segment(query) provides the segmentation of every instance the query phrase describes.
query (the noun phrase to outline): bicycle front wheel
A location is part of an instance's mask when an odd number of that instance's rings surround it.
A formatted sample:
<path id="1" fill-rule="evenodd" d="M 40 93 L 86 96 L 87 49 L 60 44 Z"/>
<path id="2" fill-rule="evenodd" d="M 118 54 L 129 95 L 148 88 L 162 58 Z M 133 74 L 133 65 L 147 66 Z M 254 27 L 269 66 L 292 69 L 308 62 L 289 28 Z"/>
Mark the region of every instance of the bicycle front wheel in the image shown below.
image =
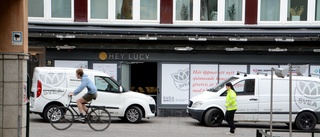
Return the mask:
<path id="1" fill-rule="evenodd" d="M 53 110 L 49 118 L 50 122 L 52 126 L 53 127 L 58 130 L 65 130 L 69 128 L 73 123 L 74 120 L 74 116 L 72 112 L 69 108 L 65 107 L 57 107 L 57 108 Z"/>
<path id="2" fill-rule="evenodd" d="M 109 126 L 111 122 L 111 116 L 110 114 L 106 109 L 102 108 L 96 108 L 98 109 L 93 109 L 88 115 L 87 117 L 88 121 L 88 126 L 89 124 L 90 128 L 96 131 L 102 131 L 106 130 Z"/>

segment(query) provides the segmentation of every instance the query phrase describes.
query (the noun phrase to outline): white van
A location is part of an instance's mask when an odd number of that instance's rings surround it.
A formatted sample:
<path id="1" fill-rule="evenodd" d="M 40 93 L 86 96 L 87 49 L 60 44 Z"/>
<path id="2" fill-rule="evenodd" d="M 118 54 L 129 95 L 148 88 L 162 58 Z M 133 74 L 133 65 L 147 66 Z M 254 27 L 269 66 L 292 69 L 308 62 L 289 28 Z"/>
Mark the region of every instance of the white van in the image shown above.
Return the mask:
<path id="1" fill-rule="evenodd" d="M 225 84 L 230 81 L 234 86 L 237 96 L 237 102 L 238 108 L 235 114 L 234 120 L 240 122 L 270 122 L 271 76 L 259 75 L 235 75 L 222 83 L 211 89 L 209 89 L 201 94 L 190 99 L 189 105 L 187 107 L 187 111 L 191 117 L 208 126 L 219 126 L 223 121 L 226 109 L 225 107 L 226 89 Z M 292 122 L 295 127 L 303 130 L 314 129 L 317 123 L 320 124 L 320 79 L 313 77 L 292 76 Z M 289 92 L 290 94 L 289 84 L 290 82 L 288 77 L 284 78 L 279 78 L 275 76 L 273 78 L 273 102 L 272 121 L 275 122 L 285 123 L 289 126 L 289 105 L 290 99 Z"/>
<path id="2" fill-rule="evenodd" d="M 109 107 L 108 110 L 113 117 L 118 117 L 131 123 L 136 123 L 140 122 L 142 118 L 147 118 L 155 116 L 156 106 L 155 100 L 151 96 L 131 91 L 125 89 L 121 86 L 112 78 L 106 74 L 102 72 L 96 70 L 84 69 L 84 73 L 94 82 L 98 90 L 98 96 L 96 100 L 93 100 L 91 105 L 105 106 Z M 76 68 L 68 68 L 46 67 L 36 67 L 34 71 L 30 96 L 30 112 L 39 114 L 43 118 L 48 122 L 48 116 L 50 116 L 51 112 L 55 107 L 60 106 L 66 105 L 68 100 L 68 93 L 73 91 L 81 84 L 81 80 L 76 78 Z M 81 92 L 72 98 L 73 101 L 75 101 L 86 93 L 88 92 L 86 88 Z"/>

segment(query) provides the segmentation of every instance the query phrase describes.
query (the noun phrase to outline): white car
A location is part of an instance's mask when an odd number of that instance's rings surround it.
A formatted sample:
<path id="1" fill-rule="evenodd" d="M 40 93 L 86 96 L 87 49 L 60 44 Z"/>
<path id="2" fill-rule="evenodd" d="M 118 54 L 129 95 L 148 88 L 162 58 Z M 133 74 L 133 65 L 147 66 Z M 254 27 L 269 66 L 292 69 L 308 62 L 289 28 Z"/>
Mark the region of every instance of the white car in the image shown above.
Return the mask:
<path id="1" fill-rule="evenodd" d="M 131 91 L 125 89 L 121 86 L 112 78 L 106 74 L 102 72 L 96 70 L 84 69 L 84 74 L 88 75 L 89 79 L 94 82 L 98 90 L 98 96 L 96 100 L 93 100 L 91 105 L 104 106 L 109 107 L 108 110 L 112 117 L 118 117 L 130 123 L 136 123 L 140 122 L 142 118 L 149 118 L 155 116 L 156 109 L 156 105 L 155 101 L 151 96 Z M 53 109 L 58 106 L 65 106 L 68 102 L 68 93 L 73 91 L 81 84 L 81 80 L 76 78 L 76 68 L 68 68 L 46 67 L 35 67 L 33 75 L 32 84 L 30 96 L 30 112 L 39 114 L 43 118 L 47 121 Z M 73 101 L 75 101 L 86 93 L 87 93 L 86 87 L 82 92 L 72 98 Z"/>

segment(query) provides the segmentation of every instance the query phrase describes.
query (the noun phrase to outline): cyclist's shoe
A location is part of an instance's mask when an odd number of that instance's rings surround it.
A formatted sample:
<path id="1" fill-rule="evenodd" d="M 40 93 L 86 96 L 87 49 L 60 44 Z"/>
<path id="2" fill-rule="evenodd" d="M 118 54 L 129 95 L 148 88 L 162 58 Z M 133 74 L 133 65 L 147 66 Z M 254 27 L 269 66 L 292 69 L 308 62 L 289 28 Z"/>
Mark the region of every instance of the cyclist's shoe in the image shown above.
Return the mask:
<path id="1" fill-rule="evenodd" d="M 77 120 L 81 122 L 84 122 L 86 118 L 82 113 L 76 118 L 74 119 Z"/>

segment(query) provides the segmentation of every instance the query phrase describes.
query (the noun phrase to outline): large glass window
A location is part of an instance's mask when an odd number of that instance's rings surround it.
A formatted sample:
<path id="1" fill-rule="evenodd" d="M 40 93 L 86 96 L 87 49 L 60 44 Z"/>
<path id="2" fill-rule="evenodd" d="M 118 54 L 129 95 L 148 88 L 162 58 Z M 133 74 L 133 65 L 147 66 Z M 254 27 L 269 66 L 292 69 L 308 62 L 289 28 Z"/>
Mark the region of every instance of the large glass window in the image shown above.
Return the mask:
<path id="1" fill-rule="evenodd" d="M 200 11 L 200 20 L 203 21 L 217 21 L 218 10 L 217 9 L 218 6 L 216 5 L 218 4 L 217 0 L 201 0 Z"/>
<path id="2" fill-rule="evenodd" d="M 108 19 L 108 0 L 91 0 L 90 7 L 90 15 L 91 19 Z"/>
<path id="3" fill-rule="evenodd" d="M 140 0 L 140 19 L 143 20 L 155 20 L 157 19 L 157 15 L 158 7 L 157 0 Z"/>
<path id="4" fill-rule="evenodd" d="M 260 7 L 260 21 L 280 21 L 280 0 L 261 0 Z"/>
<path id="5" fill-rule="evenodd" d="M 316 7 L 315 12 L 315 19 L 316 21 L 320 21 L 320 0 L 316 0 L 316 4 L 315 9 Z"/>
<path id="6" fill-rule="evenodd" d="M 290 21 L 307 21 L 307 10 L 308 12 L 307 8 L 308 2 L 307 0 L 288 0 L 288 9 L 287 20 Z"/>
<path id="7" fill-rule="evenodd" d="M 241 21 L 242 19 L 242 13 L 243 5 L 242 7 L 243 3 L 242 0 L 225 0 L 225 21 Z"/>
<path id="8" fill-rule="evenodd" d="M 189 20 L 193 20 L 193 0 L 176 0 L 176 7 L 175 12 L 176 20 L 182 20 L 186 21 Z"/>
<path id="9" fill-rule="evenodd" d="M 72 9 L 71 4 L 71 0 L 51 0 L 51 17 L 58 18 L 71 18 L 71 17 L 72 12 L 71 14 Z"/>
<path id="10" fill-rule="evenodd" d="M 116 19 L 133 19 L 132 14 L 132 10 L 133 12 L 132 7 L 133 9 L 132 3 L 133 5 L 132 0 L 116 0 Z"/>
<path id="11" fill-rule="evenodd" d="M 28 16 L 31 17 L 44 17 L 44 1 L 42 0 L 28 0 Z"/>

